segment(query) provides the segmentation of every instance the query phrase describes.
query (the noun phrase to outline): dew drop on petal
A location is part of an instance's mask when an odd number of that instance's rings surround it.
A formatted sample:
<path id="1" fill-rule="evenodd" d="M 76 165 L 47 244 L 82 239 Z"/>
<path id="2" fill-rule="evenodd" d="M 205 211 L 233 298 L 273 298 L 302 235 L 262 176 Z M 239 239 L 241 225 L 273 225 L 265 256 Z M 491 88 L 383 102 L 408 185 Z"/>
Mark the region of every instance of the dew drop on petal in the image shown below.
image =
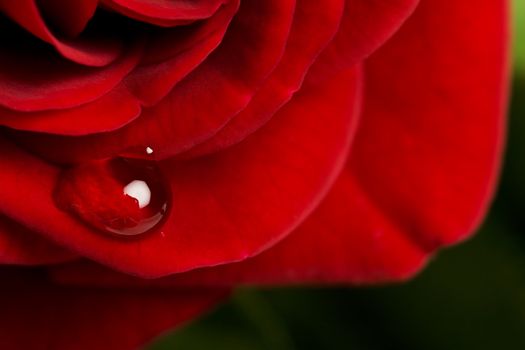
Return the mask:
<path id="1" fill-rule="evenodd" d="M 126 157 L 122 156 L 103 160 L 97 160 L 65 168 L 61 173 L 57 182 L 54 193 L 54 199 L 58 208 L 71 214 L 88 225 L 104 233 L 116 236 L 137 236 L 152 231 L 160 227 L 169 210 L 171 195 L 168 182 L 164 178 L 157 163 L 144 157 Z M 152 154 L 148 150 L 144 148 L 145 154 Z"/>

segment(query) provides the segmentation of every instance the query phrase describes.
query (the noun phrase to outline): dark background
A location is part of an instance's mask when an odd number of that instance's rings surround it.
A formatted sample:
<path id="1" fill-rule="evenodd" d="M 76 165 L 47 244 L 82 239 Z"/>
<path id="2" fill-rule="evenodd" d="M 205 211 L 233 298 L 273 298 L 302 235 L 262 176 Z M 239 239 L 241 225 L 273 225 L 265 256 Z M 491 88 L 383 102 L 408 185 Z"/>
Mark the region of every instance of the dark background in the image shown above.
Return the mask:
<path id="1" fill-rule="evenodd" d="M 464 244 L 442 251 L 417 278 L 407 284 L 368 288 L 317 288 L 239 289 L 231 300 L 206 316 L 176 331 L 160 338 L 147 348 L 151 350 L 172 349 L 224 349 L 271 350 L 312 349 L 357 349 L 361 350 L 390 349 L 477 349 L 525 349 L 525 0 L 515 0 L 515 68 L 509 130 L 509 140 L 501 186 L 489 216 L 476 236 Z"/>

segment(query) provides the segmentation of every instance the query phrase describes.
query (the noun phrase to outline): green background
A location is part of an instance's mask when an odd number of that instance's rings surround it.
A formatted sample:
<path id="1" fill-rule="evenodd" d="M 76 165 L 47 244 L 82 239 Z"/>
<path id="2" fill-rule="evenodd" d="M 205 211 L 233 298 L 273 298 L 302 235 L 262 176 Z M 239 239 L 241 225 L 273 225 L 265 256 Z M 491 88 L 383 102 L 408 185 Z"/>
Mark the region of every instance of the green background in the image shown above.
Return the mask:
<path id="1" fill-rule="evenodd" d="M 508 148 L 501 187 L 490 214 L 477 236 L 466 243 L 443 251 L 417 278 L 406 284 L 383 287 L 346 289 L 336 288 L 241 289 L 236 292 L 230 301 L 209 314 L 178 330 L 161 337 L 148 347 L 149 350 L 174 349 L 254 349 L 288 350 L 293 349 L 426 349 L 525 349 L 525 26 L 525 0 L 515 0 L 514 12 L 515 16 L 515 65 Z"/>

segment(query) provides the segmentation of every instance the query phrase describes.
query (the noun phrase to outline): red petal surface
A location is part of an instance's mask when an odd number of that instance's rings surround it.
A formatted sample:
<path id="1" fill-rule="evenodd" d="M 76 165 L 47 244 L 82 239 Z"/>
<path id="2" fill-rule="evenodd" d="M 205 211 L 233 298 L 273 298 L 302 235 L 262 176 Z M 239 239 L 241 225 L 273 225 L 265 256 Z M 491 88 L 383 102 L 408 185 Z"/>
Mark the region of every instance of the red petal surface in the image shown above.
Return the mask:
<path id="1" fill-rule="evenodd" d="M 313 216 L 288 238 L 271 250 L 243 263 L 190 274 L 185 282 L 231 283 L 344 282 L 358 283 L 391 281 L 411 277 L 424 263 L 426 255 L 441 246 L 457 242 L 472 234 L 486 210 L 494 188 L 495 177 L 500 165 L 507 97 L 507 6 L 489 0 L 464 3 L 425 0 L 398 34 L 367 62 L 364 113 L 347 168 L 327 199 Z"/>
<path id="2" fill-rule="evenodd" d="M 3 68 L 0 72 L 0 105 L 13 110 L 28 112 L 75 107 L 96 100 L 109 92 L 119 84 L 122 80 L 139 62 L 142 52 L 142 45 L 138 42 L 125 52 L 121 57 L 111 64 L 101 68 L 81 66 L 64 60 L 50 52 L 43 49 L 23 47 L 2 47 L 0 54 L 0 64 Z M 20 114 L 20 118 L 24 118 L 24 114 Z"/>
<path id="3" fill-rule="evenodd" d="M 171 285 L 228 285 L 242 283 L 248 284 L 347 283 L 357 284 L 385 282 L 404 280 L 414 275 L 426 263 L 426 253 L 410 239 L 405 236 L 405 232 L 386 216 L 360 187 L 347 169 L 341 176 L 324 202 L 303 224 L 281 243 L 256 257 L 240 263 L 194 271 L 159 282 Z M 90 275 L 84 272 L 70 270 L 70 277 L 82 279 Z M 91 276 L 96 280 L 102 276 L 95 271 Z"/>
<path id="4" fill-rule="evenodd" d="M 435 0 L 424 0 L 414 15 L 394 38 L 366 63 L 367 90 L 364 117 L 348 164 L 328 198 L 302 226 L 273 248 L 241 263 L 189 273 L 177 278 L 176 283 L 202 284 L 306 282 L 327 281 L 360 283 L 403 279 L 413 274 L 424 262 L 427 255 L 438 247 L 465 238 L 477 224 L 491 196 L 501 151 L 507 74 L 506 7 L 488 0 L 468 5 L 449 4 Z M 214 156 L 191 162 L 165 162 L 168 171 L 173 171 L 175 200 L 193 199 L 192 206 L 175 211 L 181 220 L 169 222 L 166 228 L 210 231 L 205 221 L 213 222 L 215 236 L 165 236 L 128 244 L 117 241 L 107 241 L 62 216 L 48 203 L 55 170 L 31 157 L 20 153 L 7 142 L 1 147 L 1 162 L 9 167 L 1 175 L 3 183 L 19 183 L 16 188 L 0 189 L 1 210 L 31 227 L 45 227 L 47 235 L 95 259 L 128 272 L 152 276 L 213 264 L 214 254 L 238 254 L 236 258 L 215 260 L 218 264 L 246 258 L 261 251 L 283 236 L 276 235 L 265 244 L 258 242 L 258 249 L 245 246 L 257 241 L 259 228 L 268 233 L 268 226 L 255 224 L 250 209 L 259 206 L 266 222 L 275 225 L 275 214 L 297 218 L 286 230 L 281 226 L 276 232 L 287 232 L 306 216 L 308 209 L 298 216 L 283 211 L 282 197 L 276 208 L 253 193 L 272 196 L 276 189 L 288 194 L 284 200 L 290 200 L 304 184 L 298 184 L 297 169 L 304 176 L 304 166 L 295 164 L 312 144 L 318 147 L 329 141 L 312 141 L 320 133 L 318 120 L 314 122 L 319 106 L 345 110 L 337 106 L 327 104 L 328 96 L 346 95 L 340 89 L 343 81 L 336 80 L 323 94 L 317 90 L 303 91 L 268 126 L 239 145 Z M 297 137 L 309 140 L 300 146 L 303 154 L 300 158 L 292 151 L 289 159 L 281 153 L 298 144 Z M 189 259 L 188 247 L 199 247 L 202 266 Z M 36 203 L 17 204 L 15 198 L 30 194 L 37 199 Z M 252 148 L 267 151 L 270 166 L 264 162 L 265 156 L 253 152 Z M 33 164 L 25 175 L 21 170 L 23 162 Z M 325 130 L 332 138 L 338 126 L 334 125 Z M 249 194 L 251 203 L 243 203 L 243 191 Z M 274 146 L 276 135 L 283 135 L 278 147 Z M 274 181 L 284 179 L 285 189 Z M 322 195 L 309 202 L 312 208 Z M 193 218 L 186 213 L 195 209 Z M 333 118 L 324 118 L 322 125 Z M 274 141 L 265 140 L 265 133 Z M 231 190 L 237 185 L 239 193 Z M 221 215 L 213 208 L 221 208 Z"/>
<path id="5" fill-rule="evenodd" d="M 320 11 L 316 2 L 302 0 L 297 5 L 292 31 L 284 55 L 277 68 L 263 86 L 257 90 L 249 105 L 237 114 L 232 107 L 216 100 L 214 96 L 221 96 L 228 101 L 237 100 L 229 91 L 230 87 L 221 83 L 208 81 L 214 79 L 218 60 L 214 59 L 209 65 L 210 69 L 200 69 L 203 73 L 197 75 L 197 83 L 193 83 L 195 74 L 188 79 L 160 106 L 145 112 L 144 116 L 124 130 L 106 135 L 96 135 L 85 138 L 66 139 L 45 137 L 27 140 L 30 148 L 47 158 L 63 161 L 72 161 L 115 154 L 134 144 L 150 144 L 156 151 L 158 157 L 165 157 L 205 140 L 212 135 L 230 119 L 234 117 L 218 135 L 185 156 L 185 158 L 217 150 L 240 141 L 267 121 L 291 96 L 301 84 L 307 69 L 331 37 L 343 4 L 338 0 L 326 2 Z M 320 61 L 333 63 L 318 64 L 314 73 L 321 79 L 329 77 L 326 67 L 340 70 L 344 68 L 343 62 L 349 66 L 370 53 L 393 33 L 411 12 L 415 4 L 415 0 L 395 0 L 387 5 L 382 2 L 356 0 L 346 3 L 343 23 L 335 40 Z M 178 81 L 185 73 L 184 67 L 189 57 L 178 57 L 170 62 L 138 69 L 127 82 L 147 105 L 153 103 Z M 250 47 L 241 43 L 261 41 L 254 38 L 234 36 L 228 40 L 236 47 Z M 229 51 L 232 57 L 224 60 L 230 63 L 239 61 L 237 48 Z M 255 62 L 269 53 L 267 46 L 263 56 L 257 49 Z M 267 23 L 262 35 L 270 35 L 271 23 Z M 211 92 L 207 87 L 222 86 L 221 91 Z M 229 31 L 244 31 L 243 26 L 237 25 Z M 258 11 L 257 16 L 264 17 L 264 13 L 275 13 L 269 11 Z M 242 11 L 238 16 L 251 17 Z M 368 21 L 373 16 L 381 20 Z M 205 86 L 205 91 L 199 91 L 199 86 Z M 208 100 L 209 103 L 194 103 Z M 163 50 L 150 50 L 156 53 Z M 175 117 L 178 123 L 171 122 Z M 206 111 L 200 110 L 205 105 Z"/>
<path id="6" fill-rule="evenodd" d="M 308 70 L 320 53 L 334 36 L 339 26 L 344 5 L 344 1 L 340 0 L 325 1 L 322 7 L 316 0 L 302 0 L 297 3 L 291 31 L 284 54 L 278 66 L 246 107 L 224 126 L 215 136 L 203 143 L 193 148 L 182 156 L 186 158 L 208 153 L 236 143 L 259 128 L 271 118 L 278 109 L 291 99 L 293 94 L 299 89 Z"/>
<path id="7" fill-rule="evenodd" d="M 367 62 L 364 114 L 347 167 L 324 202 L 301 226 L 276 246 L 244 262 L 194 271 L 151 283 L 203 285 L 250 283 L 370 283 L 406 279 L 418 271 L 432 252 L 440 246 L 456 242 L 470 235 L 484 213 L 491 196 L 501 153 L 508 74 L 507 53 L 507 14 L 505 5 L 488 0 L 462 4 L 437 0 L 425 0 L 399 33 Z M 149 283 L 102 270 L 93 266 L 82 264 L 59 270 L 56 275 L 62 282 L 131 285 Z"/>
<path id="8" fill-rule="evenodd" d="M 137 286 L 225 286 L 241 284 L 284 284 L 325 283 L 332 284 L 343 283 L 361 284 L 403 280 L 409 278 L 423 266 L 426 261 L 426 253 L 419 247 L 406 237 L 404 233 L 382 213 L 356 183 L 349 171 L 345 171 L 321 206 L 297 229 L 280 243 L 255 257 L 241 262 L 197 270 L 156 280 L 144 280 L 121 274 L 89 262 L 68 264 L 52 270 L 53 277 L 60 283 L 78 285 L 95 285 L 108 287 Z"/>
<path id="9" fill-rule="evenodd" d="M 129 75 L 124 83 L 144 104 L 150 106 L 157 103 L 170 92 L 174 85 L 184 78 L 206 58 L 222 41 L 230 23 L 239 8 L 239 1 L 233 0 L 223 6 L 208 20 L 183 28 L 165 29 L 150 37 L 140 66 Z"/>
<path id="10" fill-rule="evenodd" d="M 226 293 L 219 290 L 189 290 L 182 292 L 148 290 L 150 291 L 81 289 L 58 287 L 47 282 L 41 273 L 10 269 L 4 269 L 0 274 L 4 283 L 0 293 L 0 307 L 2 314 L 0 321 L 0 348 L 4 350 L 26 349 L 83 350 L 130 350 L 139 348 L 162 332 L 198 315 L 222 299 Z"/>
<path id="11" fill-rule="evenodd" d="M 27 265 L 34 265 L 58 263 L 72 260 L 76 258 L 73 254 L 54 245 L 39 235 L 6 217 L 0 216 L 0 264 Z"/>
<path id="12" fill-rule="evenodd" d="M 0 108 L 0 123 L 15 129 L 76 136 L 111 131 L 124 126 L 141 114 L 141 103 L 153 103 L 168 93 L 170 89 L 204 59 L 220 42 L 237 7 L 234 1 L 228 6 L 220 11 L 208 21 L 188 29 L 165 30 L 147 43 L 140 66 L 135 66 L 139 57 L 140 49 L 131 57 L 126 65 L 112 65 L 105 71 L 90 71 L 83 68 L 69 65 L 61 61 L 57 61 L 50 66 L 40 62 L 44 56 L 11 53 L 4 63 L 12 67 L 4 73 L 8 94 L 4 97 L 9 99 L 9 93 L 17 100 L 14 106 L 11 102 L 10 106 L 26 109 L 32 109 L 64 107 L 105 94 L 94 101 L 70 108 L 19 113 L 21 112 Z M 28 142 L 28 148 L 40 148 L 31 136 Z M 39 57 L 39 62 L 25 62 L 24 56 Z M 42 85 L 35 86 L 34 82 L 43 74 Z M 26 68 L 20 70 L 22 65 L 35 68 L 28 73 Z M 134 68 L 124 81 L 120 81 L 131 68 Z"/>
<path id="13" fill-rule="evenodd" d="M 274 112 L 290 99 L 293 93 L 299 89 L 311 64 L 317 59 L 308 78 L 314 81 L 328 78 L 333 74 L 352 66 L 367 56 L 395 32 L 403 22 L 413 11 L 418 0 L 373 1 L 367 0 L 351 0 L 346 2 L 336 1 L 325 1 L 321 7 L 317 1 L 299 1 L 297 6 L 294 25 L 285 54 L 278 67 L 246 108 L 238 114 L 223 128 L 215 136 L 184 154 L 184 158 L 192 157 L 216 151 L 240 141 L 271 118 Z M 333 34 L 333 29 L 338 29 L 337 35 L 319 57 L 319 49 L 324 48 Z M 335 19 L 341 14 L 342 6 L 344 11 L 342 20 Z"/>
<path id="14" fill-rule="evenodd" d="M 447 2 L 435 0 L 426 0 L 421 3 L 416 13 L 399 35 L 367 63 L 368 94 L 365 103 L 365 112 L 352 153 L 350 165 L 357 180 L 382 211 L 394 220 L 407 235 L 426 249 L 432 249 L 466 238 L 477 226 L 484 215 L 493 193 L 502 155 L 509 76 L 507 3 L 490 1 Z"/>
<path id="15" fill-rule="evenodd" d="M 113 90 L 109 93 L 91 103 L 85 104 L 75 108 L 66 109 L 24 113 L 23 114 L 8 109 L 0 108 L 0 124 L 8 127 L 25 131 L 32 131 L 57 134 L 78 135 L 114 130 L 125 125 L 140 115 L 141 109 L 139 101 L 126 90 L 118 88 Z"/>
<path id="16" fill-rule="evenodd" d="M 312 68 L 312 73 L 307 77 L 314 82 L 327 78 L 343 69 L 350 67 L 360 62 L 382 45 L 386 40 L 390 38 L 403 23 L 413 12 L 420 0 L 347 0 L 343 19 L 337 35 L 326 50 L 324 50 L 318 61 L 317 65 Z"/>
<path id="17" fill-rule="evenodd" d="M 368 61 L 364 113 L 348 165 L 329 196 L 316 213 L 282 243 L 255 258 L 239 264 L 192 273 L 181 279 L 187 283 L 220 283 L 226 281 L 233 283 L 341 282 L 362 283 L 405 279 L 417 271 L 424 263 L 426 255 L 441 246 L 457 242 L 472 234 L 486 210 L 494 188 L 495 175 L 499 169 L 506 111 L 508 67 L 507 60 L 507 10 L 506 5 L 488 0 L 461 4 L 436 0 L 423 1 L 415 14 L 391 41 Z"/>
<path id="18" fill-rule="evenodd" d="M 295 4 L 294 0 L 274 0 L 270 1 L 248 1 L 243 3 L 220 46 L 200 65 L 189 75 L 175 86 L 163 100 L 153 107 L 145 109 L 141 117 L 126 127 L 111 133 L 93 135 L 83 138 L 48 138 L 27 142 L 33 144 L 32 149 L 50 158 L 64 160 L 80 161 L 87 158 L 107 157 L 139 144 L 148 145 L 154 150 L 157 157 L 163 159 L 183 150 L 208 137 L 246 106 L 257 90 L 276 66 L 282 56 L 292 22 Z"/>
<path id="19" fill-rule="evenodd" d="M 174 26 L 187 23 L 193 21 L 211 17 L 213 13 L 217 11 L 220 6 L 230 1 L 228 0 L 194 0 L 190 1 L 184 0 L 102 0 L 102 3 L 106 6 L 131 18 L 160 26 Z"/>
<path id="20" fill-rule="evenodd" d="M 98 6 L 99 0 L 77 0 L 73 1 L 53 0 L 37 0 L 37 5 L 41 12 L 46 22 L 51 22 L 56 27 L 60 29 L 61 33 L 69 37 L 74 37 L 80 34 L 85 28 L 88 22 L 94 14 Z"/>
<path id="21" fill-rule="evenodd" d="M 106 66 L 115 60 L 121 55 L 123 48 L 123 43 L 109 36 L 102 38 L 97 37 L 93 39 L 87 38 L 77 38 L 73 40 L 57 38 L 50 30 L 44 20 L 35 0 L 0 0 L 0 12 L 5 14 L 25 29 L 42 40 L 54 46 L 59 53 L 66 58 L 77 63 L 89 66 Z"/>
<path id="22" fill-rule="evenodd" d="M 353 72 L 348 72 L 315 89 L 304 91 L 281 111 L 272 122 L 241 144 L 215 156 L 188 162 L 167 161 L 161 164 L 170 179 L 173 196 L 172 210 L 163 228 L 164 234 L 152 234 L 133 241 L 116 240 L 93 231 L 55 207 L 51 195 L 58 170 L 18 150 L 11 144 L 3 142 L 0 153 L 0 163 L 5 165 L 0 177 L 1 182 L 13 185 L 0 188 L 0 210 L 28 226 L 44 230 L 46 236 L 86 256 L 127 272 L 150 276 L 158 276 L 199 267 L 240 260 L 259 252 L 283 237 L 308 215 L 329 189 L 343 165 L 356 120 L 356 106 L 358 78 Z M 318 119 L 323 115 L 330 115 L 321 124 Z M 19 198 L 32 198 L 27 203 Z"/>

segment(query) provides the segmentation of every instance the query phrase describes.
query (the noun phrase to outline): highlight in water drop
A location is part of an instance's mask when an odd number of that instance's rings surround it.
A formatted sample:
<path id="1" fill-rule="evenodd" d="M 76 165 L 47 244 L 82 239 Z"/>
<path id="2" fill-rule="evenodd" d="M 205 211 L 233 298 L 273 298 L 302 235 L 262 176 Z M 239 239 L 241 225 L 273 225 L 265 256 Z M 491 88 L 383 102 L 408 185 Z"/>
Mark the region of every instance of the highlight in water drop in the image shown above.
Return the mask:
<path id="1" fill-rule="evenodd" d="M 54 193 L 55 203 L 59 208 L 72 214 L 88 225 L 95 228 L 104 233 L 123 237 L 138 236 L 151 231 L 160 226 L 167 214 L 170 206 L 171 194 L 168 182 L 164 178 L 156 161 L 141 158 L 118 157 L 110 159 L 93 161 L 88 163 L 76 165 L 63 170 L 58 180 Z M 147 149 L 143 149 L 147 155 Z"/>

